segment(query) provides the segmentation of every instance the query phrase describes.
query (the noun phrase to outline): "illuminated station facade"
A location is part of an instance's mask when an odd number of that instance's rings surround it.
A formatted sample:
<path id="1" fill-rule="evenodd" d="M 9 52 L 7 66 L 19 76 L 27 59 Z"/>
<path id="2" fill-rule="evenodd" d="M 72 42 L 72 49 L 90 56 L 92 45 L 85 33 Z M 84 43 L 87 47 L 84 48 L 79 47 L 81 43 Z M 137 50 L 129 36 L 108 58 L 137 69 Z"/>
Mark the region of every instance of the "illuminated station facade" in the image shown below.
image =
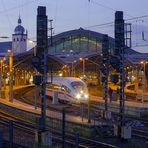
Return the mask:
<path id="1" fill-rule="evenodd" d="M 48 70 L 48 74 L 51 75 L 51 74 L 58 76 L 69 76 L 78 77 L 82 78 L 88 82 L 91 82 L 96 84 L 100 83 L 101 78 L 100 65 L 102 58 L 102 38 L 103 34 L 96 32 L 81 28 L 69 31 L 61 33 L 57 35 L 53 36 L 52 45 L 49 38 L 48 54 L 47 58 Z M 32 83 L 32 79 L 34 74 L 34 69 L 32 65 L 33 49 L 26 51 L 27 37 L 27 33 L 25 34 L 25 30 L 21 24 L 21 20 L 19 17 L 18 21 L 18 25 L 15 29 L 13 36 L 12 42 L 1 42 L 0 47 L 1 49 L 5 48 L 5 52 L 0 51 L 1 57 L 3 57 L 7 51 L 6 50 L 8 48 L 12 48 L 12 51 L 14 51 L 13 63 L 14 67 L 14 73 L 15 81 L 14 85 L 25 84 Z M 134 51 L 133 49 L 127 48 L 125 51 L 125 66 L 127 77 L 127 81 L 134 83 L 135 81 L 141 83 L 142 79 L 144 73 L 144 66 L 147 67 L 148 64 L 141 64 L 141 61 L 145 61 L 148 60 L 148 54 L 145 54 Z M 110 37 L 109 38 L 110 55 L 113 55 L 114 51 L 114 39 Z M 8 70 L 3 69 L 4 70 L 7 76 Z M 147 83 L 147 75 L 145 75 L 146 85 Z M 111 67 L 110 71 L 115 72 Z M 147 73 L 147 68 L 145 68 L 145 73 Z"/>
<path id="2" fill-rule="evenodd" d="M 93 83 L 99 83 L 101 79 L 100 64 L 102 60 L 102 40 L 103 34 L 81 28 L 79 29 L 73 30 L 65 32 L 62 33 L 54 36 L 53 39 L 52 47 L 49 47 L 48 51 L 49 55 L 51 55 L 57 58 L 63 62 L 64 64 L 62 68 L 57 71 L 56 70 L 56 75 L 62 76 L 74 76 L 83 78 Z M 141 61 L 146 62 L 148 59 L 148 54 L 144 53 L 140 53 L 135 51 L 134 50 L 129 48 L 125 48 L 125 65 L 127 81 L 129 81 L 133 83 L 135 82 L 142 83 L 142 81 L 144 70 L 144 64 L 141 63 Z M 110 37 L 109 38 L 109 46 L 110 50 L 109 51 L 111 57 L 114 53 L 114 39 Z M 110 73 L 114 73 L 115 72 L 111 66 L 110 67 Z M 147 72 L 147 67 L 145 64 L 145 73 L 148 73 Z M 147 80 L 148 79 L 145 74 L 145 80 Z M 147 81 L 145 81 L 146 83 L 147 85 Z M 119 64 L 118 62 L 117 65 Z"/>

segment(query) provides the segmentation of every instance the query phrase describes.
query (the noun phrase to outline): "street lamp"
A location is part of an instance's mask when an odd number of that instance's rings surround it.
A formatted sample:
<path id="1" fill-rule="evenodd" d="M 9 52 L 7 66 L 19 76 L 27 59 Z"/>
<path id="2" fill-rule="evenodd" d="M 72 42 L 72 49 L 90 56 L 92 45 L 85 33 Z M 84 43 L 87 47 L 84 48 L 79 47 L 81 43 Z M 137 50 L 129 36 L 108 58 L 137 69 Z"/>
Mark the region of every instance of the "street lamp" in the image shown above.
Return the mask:
<path id="1" fill-rule="evenodd" d="M 12 50 L 9 49 L 7 50 L 9 54 L 9 101 L 12 102 L 13 102 L 13 54 Z"/>
<path id="2" fill-rule="evenodd" d="M 72 64 L 71 67 L 71 75 L 73 78 L 74 74 L 74 63 L 78 62 L 75 60 L 70 64 Z"/>
<path id="3" fill-rule="evenodd" d="M 2 98 L 2 70 L 3 64 L 3 60 L 0 60 L 0 98 Z"/>
<path id="4" fill-rule="evenodd" d="M 3 64 L 3 60 L 1 58 L 0 63 L 0 97 L 2 97 L 2 70 Z M 6 36 L 0 36 L 0 39 L 8 39 L 10 37 Z"/>
<path id="5" fill-rule="evenodd" d="M 34 90 L 34 108 L 37 109 L 37 85 L 35 83 Z M 28 39 L 29 43 L 33 44 L 34 48 L 33 46 L 34 51 L 33 49 L 34 53 L 34 57 L 36 57 L 36 52 L 37 54 L 36 50 L 36 46 L 35 43 L 37 42 L 30 39 Z M 36 68 L 34 68 L 35 74 L 34 72 L 34 76 L 35 76 L 37 72 Z"/>
<path id="6" fill-rule="evenodd" d="M 88 60 L 88 58 L 85 58 L 81 57 L 80 60 L 81 61 L 83 62 L 83 77 L 85 77 L 85 60 Z"/>
<path id="7" fill-rule="evenodd" d="M 148 62 L 146 61 L 142 61 L 139 63 L 143 64 L 143 69 L 144 67 L 143 71 L 142 84 L 142 101 L 141 99 L 142 102 L 142 106 L 144 104 L 144 100 L 145 88 L 145 66 Z"/>

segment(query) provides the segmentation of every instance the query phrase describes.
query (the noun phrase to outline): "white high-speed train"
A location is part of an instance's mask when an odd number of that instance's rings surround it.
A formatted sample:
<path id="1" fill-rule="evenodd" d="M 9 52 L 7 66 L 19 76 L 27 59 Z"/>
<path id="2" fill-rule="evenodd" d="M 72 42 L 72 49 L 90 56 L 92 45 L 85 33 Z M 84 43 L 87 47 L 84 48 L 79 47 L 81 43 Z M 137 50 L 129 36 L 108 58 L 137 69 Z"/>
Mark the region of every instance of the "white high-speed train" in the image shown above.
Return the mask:
<path id="1" fill-rule="evenodd" d="M 53 77 L 52 84 L 50 84 L 51 80 L 51 77 L 48 77 L 47 80 L 46 95 L 51 96 L 53 96 L 54 91 L 58 92 L 58 99 L 59 99 L 66 102 L 73 103 L 87 103 L 89 96 L 87 86 L 81 79 L 72 77 Z"/>

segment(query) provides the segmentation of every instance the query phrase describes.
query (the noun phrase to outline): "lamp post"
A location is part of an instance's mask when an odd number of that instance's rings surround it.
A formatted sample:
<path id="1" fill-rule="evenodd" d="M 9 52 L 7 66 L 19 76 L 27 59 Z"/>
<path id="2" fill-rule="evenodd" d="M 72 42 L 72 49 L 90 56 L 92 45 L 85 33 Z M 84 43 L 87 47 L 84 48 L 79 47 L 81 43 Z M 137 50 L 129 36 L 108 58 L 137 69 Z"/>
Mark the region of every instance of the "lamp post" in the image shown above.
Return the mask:
<path id="1" fill-rule="evenodd" d="M 9 57 L 9 101 L 12 102 L 13 102 L 13 54 L 12 50 L 8 49 Z"/>
<path id="2" fill-rule="evenodd" d="M 81 61 L 83 62 L 83 78 L 85 75 L 85 60 L 88 60 L 88 58 L 85 58 L 81 57 L 80 60 Z"/>
<path id="3" fill-rule="evenodd" d="M 0 60 L 0 97 L 2 97 L 2 70 L 3 64 L 3 60 Z M 8 39 L 10 37 L 6 36 L 0 36 L 0 39 Z"/>
<path id="4" fill-rule="evenodd" d="M 0 60 L 0 98 L 2 98 L 2 72 L 3 60 Z"/>
<path id="5" fill-rule="evenodd" d="M 145 87 L 145 64 L 147 64 L 148 62 L 144 61 L 139 62 L 142 64 L 143 64 L 143 71 L 142 84 L 142 98 L 141 102 L 142 100 L 142 105 L 144 105 L 144 101 Z"/>
<path id="6" fill-rule="evenodd" d="M 83 78 L 85 75 L 85 58 L 80 58 L 80 62 L 81 60 L 83 64 Z"/>
<path id="7" fill-rule="evenodd" d="M 37 109 L 37 85 L 35 83 L 34 90 L 34 108 Z M 36 44 L 35 46 L 36 41 L 34 41 L 30 39 L 29 38 L 29 43 L 33 44 L 34 46 L 33 50 L 34 52 L 34 57 L 36 57 Z M 34 72 L 35 72 L 34 76 L 35 76 L 37 72 L 36 68 L 34 68 Z"/>
<path id="8" fill-rule="evenodd" d="M 65 148 L 65 130 L 66 116 L 66 110 L 72 107 L 70 106 L 66 106 L 68 107 L 63 107 L 62 110 L 62 148 Z"/>
<path id="9" fill-rule="evenodd" d="M 74 77 L 74 63 L 78 62 L 75 60 L 70 64 L 72 64 L 71 67 L 71 76 Z"/>

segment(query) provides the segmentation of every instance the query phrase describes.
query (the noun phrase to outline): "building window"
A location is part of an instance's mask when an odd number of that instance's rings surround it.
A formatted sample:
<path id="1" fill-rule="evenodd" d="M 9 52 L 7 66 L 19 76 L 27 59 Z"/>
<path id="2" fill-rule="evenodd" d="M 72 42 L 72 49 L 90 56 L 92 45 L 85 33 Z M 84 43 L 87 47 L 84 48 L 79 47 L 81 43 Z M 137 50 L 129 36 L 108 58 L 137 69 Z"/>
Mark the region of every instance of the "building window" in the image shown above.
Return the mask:
<path id="1" fill-rule="evenodd" d="M 15 43 L 15 38 L 13 40 Z"/>
<path id="2" fill-rule="evenodd" d="M 26 41 L 26 39 L 23 40 Z"/>
<path id="3" fill-rule="evenodd" d="M 17 38 L 17 41 L 19 41 L 19 38 Z"/>

